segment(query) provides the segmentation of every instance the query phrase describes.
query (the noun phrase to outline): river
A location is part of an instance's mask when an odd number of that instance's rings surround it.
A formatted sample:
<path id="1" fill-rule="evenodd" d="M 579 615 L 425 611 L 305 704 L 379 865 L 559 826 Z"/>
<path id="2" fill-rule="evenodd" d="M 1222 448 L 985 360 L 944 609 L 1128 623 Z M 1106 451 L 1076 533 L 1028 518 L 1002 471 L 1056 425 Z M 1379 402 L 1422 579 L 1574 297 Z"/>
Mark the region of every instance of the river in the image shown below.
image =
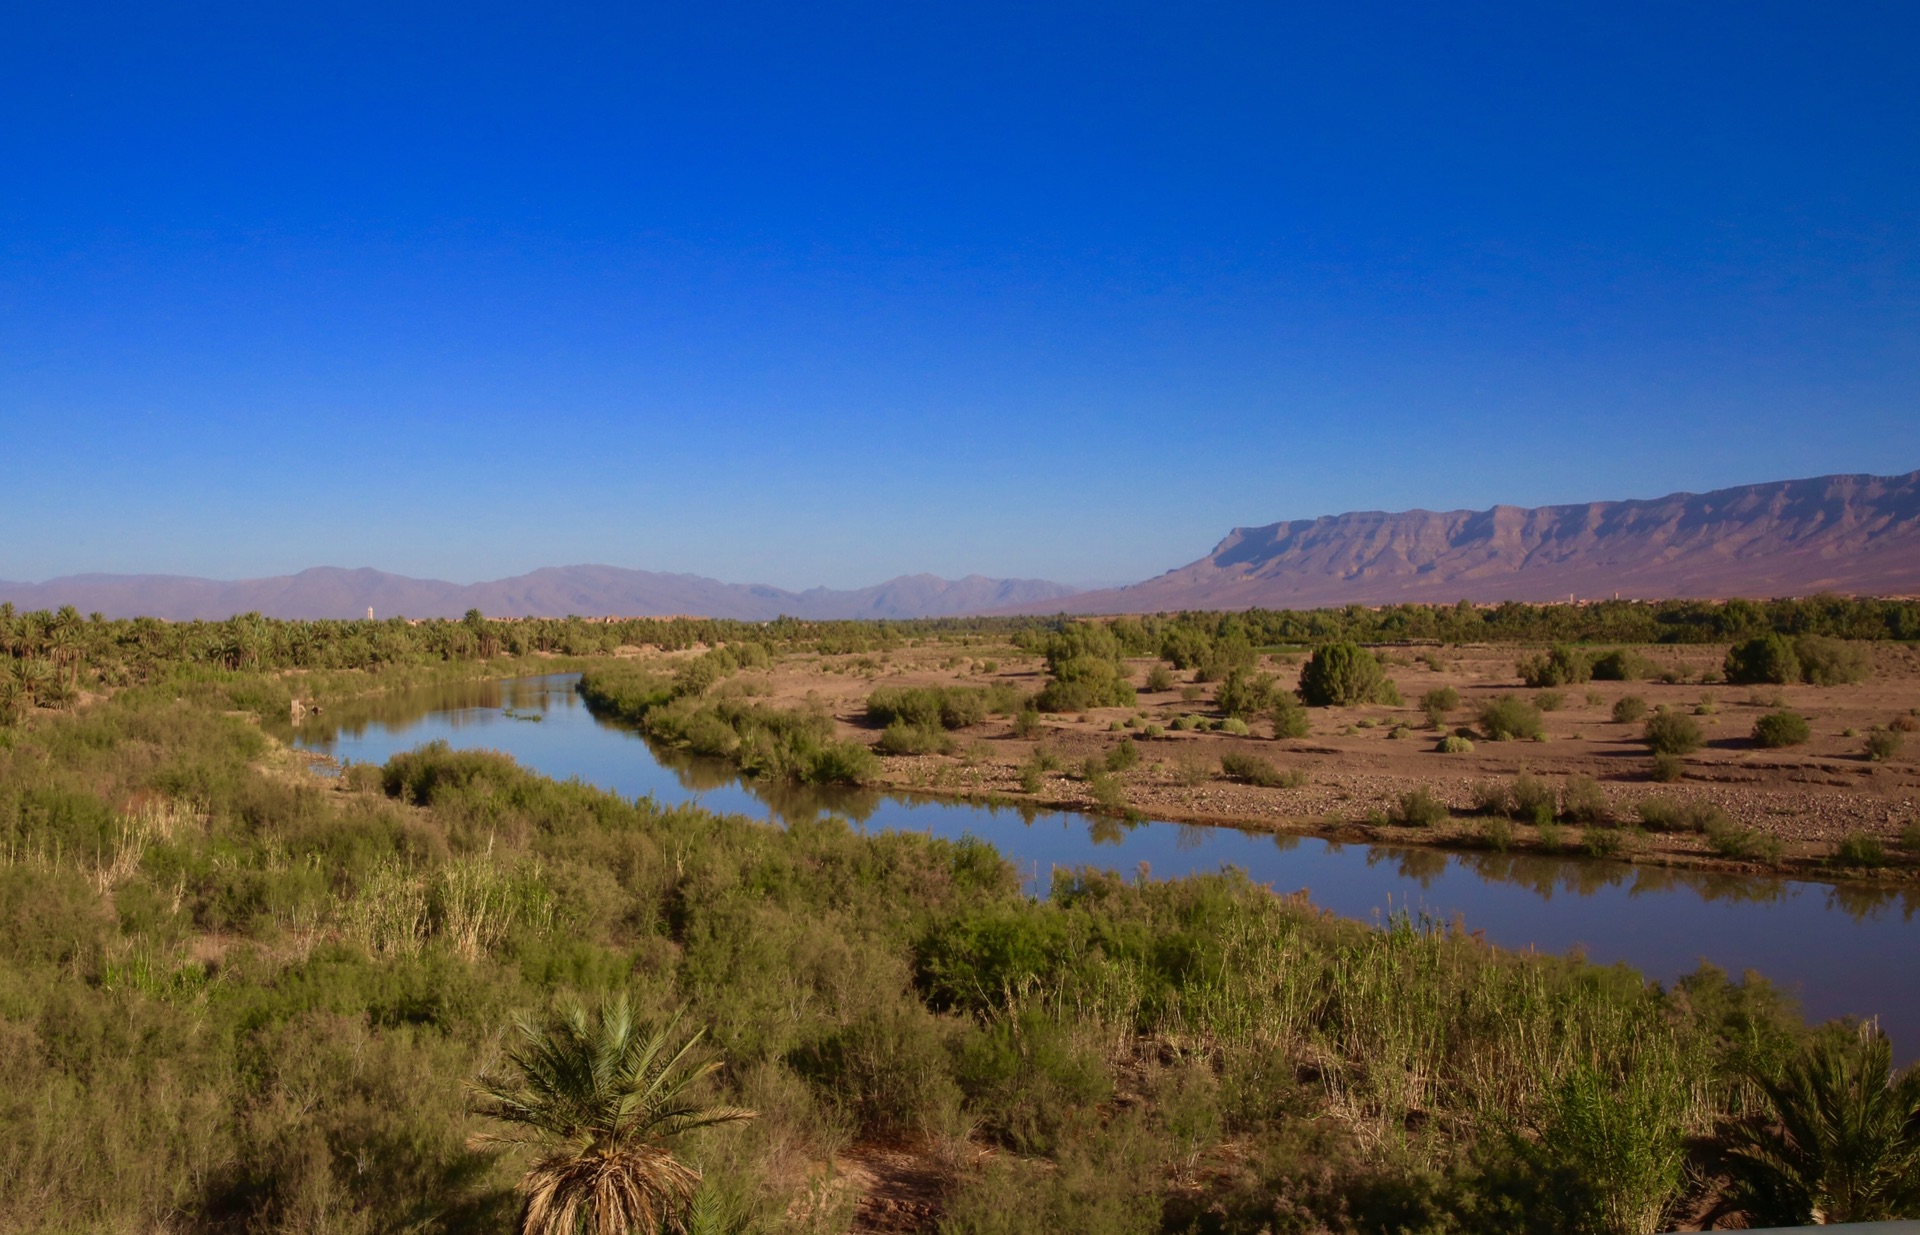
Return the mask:
<path id="1" fill-rule="evenodd" d="M 348 762 L 375 762 L 430 741 L 502 751 L 541 775 L 585 782 L 613 792 L 780 822 L 801 815 L 835 814 L 857 827 L 983 838 L 1016 864 L 1031 889 L 1043 891 L 1052 868 L 1086 866 L 1172 877 L 1233 866 L 1284 894 L 1304 890 L 1315 904 L 1346 916 L 1375 920 L 1402 909 L 1458 921 L 1503 947 L 1562 953 L 1578 949 L 1594 962 L 1626 964 L 1665 982 L 1708 962 L 1732 973 L 1756 970 L 1795 996 L 1813 1021 L 1841 1015 L 1877 1016 L 1903 1058 L 1920 1057 L 1920 889 L 1678 872 L 1618 862 L 1338 843 L 1315 838 L 1158 822 L 1129 825 L 1071 812 L 1039 812 L 864 790 L 816 790 L 743 782 L 724 764 L 657 755 L 634 730 L 593 716 L 575 691 L 576 674 L 464 683 L 354 701 L 309 718 L 292 734 L 297 745 Z"/>

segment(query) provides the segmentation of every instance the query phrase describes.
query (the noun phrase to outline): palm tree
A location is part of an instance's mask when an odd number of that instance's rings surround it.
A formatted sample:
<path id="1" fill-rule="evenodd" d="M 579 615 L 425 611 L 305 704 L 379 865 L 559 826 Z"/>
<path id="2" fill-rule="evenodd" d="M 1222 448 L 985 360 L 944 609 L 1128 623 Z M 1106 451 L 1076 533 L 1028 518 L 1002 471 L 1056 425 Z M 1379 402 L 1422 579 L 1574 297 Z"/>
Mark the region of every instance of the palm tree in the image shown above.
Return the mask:
<path id="1" fill-rule="evenodd" d="M 1724 1139 L 1731 1185 L 1726 1202 L 1760 1225 L 1861 1222 L 1911 1216 L 1920 1210 L 1920 1067 L 1894 1077 L 1890 1041 L 1870 1022 L 1850 1037 L 1822 1036 L 1788 1064 L 1779 1078 L 1757 1077 L 1768 1110 L 1733 1124 Z"/>
<path id="2" fill-rule="evenodd" d="M 717 1061 L 697 1062 L 692 1054 L 701 1035 L 697 1032 L 674 1048 L 678 1020 L 658 1028 L 638 1022 L 623 995 L 592 1013 L 576 1002 L 541 1024 L 519 1019 L 520 1046 L 508 1054 L 506 1074 L 485 1074 L 474 1082 L 479 1113 L 515 1127 L 514 1133 L 477 1138 L 492 1144 L 532 1144 L 543 1151 L 522 1178 L 523 1205 L 517 1226 L 520 1235 L 650 1235 L 663 1231 L 683 1232 L 701 1174 L 673 1156 L 672 1142 L 694 1129 L 751 1119 L 756 1113 L 735 1107 L 701 1105 L 692 1090 L 721 1066 Z"/>

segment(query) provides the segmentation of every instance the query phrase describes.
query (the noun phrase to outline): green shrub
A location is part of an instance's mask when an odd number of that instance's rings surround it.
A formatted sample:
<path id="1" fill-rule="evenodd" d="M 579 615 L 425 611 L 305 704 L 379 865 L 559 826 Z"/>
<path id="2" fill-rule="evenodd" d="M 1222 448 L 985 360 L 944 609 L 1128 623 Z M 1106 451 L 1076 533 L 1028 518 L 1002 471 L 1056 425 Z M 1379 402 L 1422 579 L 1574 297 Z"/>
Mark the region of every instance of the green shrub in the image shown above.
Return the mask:
<path id="1" fill-rule="evenodd" d="M 1019 738 L 1028 738 L 1041 730 L 1041 724 L 1039 712 L 1031 707 L 1020 710 L 1015 716 L 1011 728 L 1013 735 Z"/>
<path id="2" fill-rule="evenodd" d="M 1784 845 L 1778 838 L 1756 830 L 1741 828 L 1722 816 L 1707 823 L 1705 832 L 1710 850 L 1719 856 L 1741 860 L 1756 860 L 1776 864 L 1784 854 Z"/>
<path id="3" fill-rule="evenodd" d="M 1386 677 L 1380 661 L 1372 652 L 1353 643 L 1330 643 L 1316 648 L 1301 673 L 1299 695 L 1302 701 L 1310 706 L 1352 706 L 1370 703 L 1397 706 L 1401 701 L 1398 692 Z"/>
<path id="4" fill-rule="evenodd" d="M 1513 836 L 1513 830 L 1509 821 L 1503 817 L 1494 816 L 1480 820 L 1477 826 L 1480 837 L 1485 844 L 1496 852 L 1504 852 L 1511 847 Z"/>
<path id="5" fill-rule="evenodd" d="M 1900 833 L 1900 842 L 1903 849 L 1912 854 L 1920 854 L 1920 819 L 1905 825 Z"/>
<path id="6" fill-rule="evenodd" d="M 1135 742 L 1130 739 L 1120 742 L 1110 749 L 1105 756 L 1104 765 L 1107 771 L 1118 772 L 1132 768 L 1139 763 L 1139 751 Z"/>
<path id="7" fill-rule="evenodd" d="M 1901 749 L 1903 736 L 1899 731 L 1877 728 L 1870 731 L 1864 742 L 1864 753 L 1870 761 L 1883 762 L 1894 758 Z"/>
<path id="8" fill-rule="evenodd" d="M 1238 752 L 1231 752 L 1221 756 L 1220 763 L 1222 771 L 1226 776 L 1252 785 L 1264 787 L 1284 787 L 1289 778 L 1264 757 Z"/>
<path id="9" fill-rule="evenodd" d="M 1886 857 L 1881 841 L 1869 834 L 1856 832 L 1847 835 L 1836 845 L 1833 856 L 1834 863 L 1841 866 L 1873 869 L 1885 865 Z"/>
<path id="10" fill-rule="evenodd" d="M 882 686 L 866 697 L 866 719 L 883 727 L 900 720 L 921 728 L 944 728 L 962 730 L 985 719 L 991 711 L 1012 711 L 1012 699 L 995 695 L 1015 695 L 1011 688 L 984 688 L 980 686 Z"/>
<path id="11" fill-rule="evenodd" d="M 1104 623 L 1078 621 L 1049 636 L 1045 649 L 1050 681 L 1035 697 L 1035 707 L 1042 712 L 1078 712 L 1102 706 L 1133 706 L 1137 694 L 1127 678 L 1120 643 Z"/>
<path id="12" fill-rule="evenodd" d="M 1611 806 L 1597 782 L 1592 777 L 1577 775 L 1567 778 L 1562 787 L 1561 796 L 1561 812 L 1564 817 L 1583 824 L 1594 824 L 1609 821 L 1612 816 Z"/>
<path id="13" fill-rule="evenodd" d="M 1591 825 L 1583 828 L 1582 847 L 1588 856 L 1596 858 L 1613 858 L 1619 856 L 1627 846 L 1630 834 L 1624 829 L 1609 826 Z"/>
<path id="14" fill-rule="evenodd" d="M 1662 783 L 1677 783 L 1685 777 L 1685 762 L 1679 755 L 1667 753 L 1656 753 L 1651 761 L 1650 775 L 1653 780 Z"/>
<path id="15" fill-rule="evenodd" d="M 1480 707 L 1477 718 L 1478 727 L 1485 736 L 1494 741 L 1532 740 L 1544 737 L 1544 723 L 1540 711 L 1531 704 L 1510 693 L 1485 702 Z"/>
<path id="16" fill-rule="evenodd" d="M 1249 727 L 1245 721 L 1237 716 L 1230 716 L 1220 723 L 1219 731 L 1236 736 L 1247 736 L 1250 732 Z"/>
<path id="17" fill-rule="evenodd" d="M 1565 696 L 1563 692 L 1556 690 L 1540 690 L 1534 697 L 1535 706 L 1544 714 L 1561 710 L 1565 704 Z"/>
<path id="18" fill-rule="evenodd" d="M 1643 739 L 1653 752 L 1663 755 L 1683 755 L 1700 749 L 1705 743 L 1704 733 L 1698 723 L 1686 715 L 1663 708 L 1647 719 L 1643 731 Z"/>
<path id="19" fill-rule="evenodd" d="M 1443 736 L 1437 745 L 1438 752 L 1447 754 L 1470 753 L 1475 748 L 1471 739 L 1455 734 Z"/>
<path id="20" fill-rule="evenodd" d="M 1173 689 L 1175 683 L 1171 672 L 1165 664 L 1155 663 L 1148 671 L 1145 681 L 1145 689 L 1151 692 L 1164 692 Z"/>
<path id="21" fill-rule="evenodd" d="M 1520 821 L 1543 825 L 1551 822 L 1556 818 L 1557 796 L 1552 787 L 1528 773 L 1522 772 L 1514 780 L 1509 795 L 1512 816 Z"/>
<path id="22" fill-rule="evenodd" d="M 1288 739 L 1306 737 L 1311 733 L 1311 721 L 1308 711 L 1289 693 L 1279 691 L 1276 695 L 1270 714 L 1275 739 Z"/>
<path id="23" fill-rule="evenodd" d="M 1757 720 L 1752 730 L 1752 740 L 1760 747 L 1772 749 L 1802 744 L 1810 740 L 1811 732 L 1807 720 L 1797 713 L 1785 710 L 1765 714 Z"/>
<path id="24" fill-rule="evenodd" d="M 954 748 L 953 740 L 937 727 L 911 724 L 903 719 L 897 719 L 887 726 L 875 747 L 882 754 L 897 755 L 951 754 Z"/>
<path id="25" fill-rule="evenodd" d="M 1459 708 L 1461 700 L 1457 690 L 1450 686 L 1430 689 L 1421 696 L 1420 706 L 1430 726 L 1436 729 L 1442 728 L 1448 715 Z"/>
<path id="26" fill-rule="evenodd" d="M 1611 717 L 1614 723 L 1629 724 L 1641 720 L 1647 714 L 1648 705 L 1645 699 L 1638 696 L 1629 695 L 1617 700 L 1612 707 Z"/>
<path id="27" fill-rule="evenodd" d="M 1853 643 L 1809 633 L 1794 640 L 1793 651 L 1799 663 L 1801 679 L 1808 683 L 1823 686 L 1854 684 L 1869 679 L 1872 669 L 1871 656 L 1865 648 Z"/>
<path id="28" fill-rule="evenodd" d="M 1430 827 L 1446 823 L 1451 816 L 1446 803 L 1424 787 L 1419 787 L 1400 795 L 1388 814 L 1392 823 L 1399 826 Z"/>
<path id="29" fill-rule="evenodd" d="M 1476 813 L 1487 815 L 1505 815 L 1511 810 L 1511 796 L 1507 786 L 1497 781 L 1477 781 L 1468 787 L 1473 800 L 1473 808 Z"/>
<path id="30" fill-rule="evenodd" d="M 1592 663 L 1592 676 L 1595 680 L 1618 681 L 1635 681 L 1653 677 L 1658 667 L 1649 659 L 1630 649 L 1612 649 L 1596 657 Z"/>
<path id="31" fill-rule="evenodd" d="M 1702 802 L 1677 803 L 1666 798 L 1649 798 L 1640 802 L 1636 808 L 1642 826 L 1651 831 L 1673 833 L 1677 832 L 1698 833 L 1731 826 L 1731 821 L 1718 807 Z"/>
<path id="32" fill-rule="evenodd" d="M 1242 718 L 1263 713 L 1271 707 L 1278 692 L 1274 675 L 1266 673 L 1255 673 L 1244 669 L 1236 668 L 1228 671 L 1216 692 L 1216 705 L 1229 716 Z"/>
<path id="33" fill-rule="evenodd" d="M 1763 684 L 1783 685 L 1801 679 L 1801 667 L 1793 646 L 1787 639 L 1776 633 L 1769 633 L 1739 643 L 1729 650 L 1723 663 L 1723 672 L 1727 682 L 1738 685 Z"/>
<path id="34" fill-rule="evenodd" d="M 1592 677 L 1592 666 L 1585 654 L 1569 646 L 1555 645 L 1548 651 L 1524 659 L 1517 664 L 1517 671 L 1526 685 L 1534 688 L 1563 686 L 1584 683 Z"/>

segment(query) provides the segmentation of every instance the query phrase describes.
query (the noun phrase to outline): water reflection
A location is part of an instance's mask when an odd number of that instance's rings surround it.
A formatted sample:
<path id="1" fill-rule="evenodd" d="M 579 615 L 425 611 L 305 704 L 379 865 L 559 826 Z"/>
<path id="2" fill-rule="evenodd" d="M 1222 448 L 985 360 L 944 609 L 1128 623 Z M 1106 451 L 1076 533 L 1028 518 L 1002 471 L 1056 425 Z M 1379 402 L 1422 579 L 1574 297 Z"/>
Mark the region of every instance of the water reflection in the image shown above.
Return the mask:
<path id="1" fill-rule="evenodd" d="M 1798 995 L 1811 1016 L 1879 1015 L 1904 1054 L 1920 1039 L 1920 886 L 1856 884 L 1838 886 L 1550 855 L 1352 844 L 1290 834 L 1086 816 L 1009 803 L 959 803 L 922 794 L 760 782 L 742 783 L 725 762 L 652 751 L 637 733 L 594 717 L 572 689 L 574 677 L 558 676 L 503 682 L 465 683 L 351 701 L 284 731 L 300 745 L 352 761 L 378 761 L 436 738 L 458 747 L 500 749 L 542 774 L 581 780 L 622 794 L 781 821 L 837 817 L 870 830 L 898 830 L 987 839 L 1012 861 L 1032 890 L 1043 891 L 1055 869 L 1150 870 L 1161 878 L 1234 867 L 1286 894 L 1303 888 L 1322 909 L 1365 919 L 1399 906 L 1464 923 L 1498 944 L 1563 953 L 1578 948 L 1599 963 L 1623 961 L 1666 981 L 1708 960 L 1733 973 L 1755 968 Z"/>

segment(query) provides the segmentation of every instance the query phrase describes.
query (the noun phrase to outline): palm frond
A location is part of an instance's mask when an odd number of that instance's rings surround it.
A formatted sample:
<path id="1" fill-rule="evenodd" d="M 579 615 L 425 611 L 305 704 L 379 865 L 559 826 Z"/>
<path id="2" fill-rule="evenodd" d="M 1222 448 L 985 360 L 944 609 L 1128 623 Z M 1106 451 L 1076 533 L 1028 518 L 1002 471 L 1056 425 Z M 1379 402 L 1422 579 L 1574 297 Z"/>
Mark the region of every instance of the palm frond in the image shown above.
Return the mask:
<path id="1" fill-rule="evenodd" d="M 658 1027 L 639 1023 L 625 997 L 615 997 L 594 1013 L 574 1002 L 541 1023 L 517 1019 L 519 1043 L 506 1054 L 505 1066 L 471 1081 L 475 1111 L 505 1126 L 508 1131 L 476 1135 L 476 1143 L 542 1146 L 548 1150 L 521 1180 L 526 1199 L 519 1228 L 524 1235 L 629 1235 L 679 1229 L 701 1176 L 672 1155 L 669 1144 L 686 1132 L 755 1118 L 755 1113 L 740 1107 L 702 1105 L 696 1089 L 721 1066 L 715 1061 L 696 1062 L 699 1031 L 679 1042 L 678 1017 Z"/>

